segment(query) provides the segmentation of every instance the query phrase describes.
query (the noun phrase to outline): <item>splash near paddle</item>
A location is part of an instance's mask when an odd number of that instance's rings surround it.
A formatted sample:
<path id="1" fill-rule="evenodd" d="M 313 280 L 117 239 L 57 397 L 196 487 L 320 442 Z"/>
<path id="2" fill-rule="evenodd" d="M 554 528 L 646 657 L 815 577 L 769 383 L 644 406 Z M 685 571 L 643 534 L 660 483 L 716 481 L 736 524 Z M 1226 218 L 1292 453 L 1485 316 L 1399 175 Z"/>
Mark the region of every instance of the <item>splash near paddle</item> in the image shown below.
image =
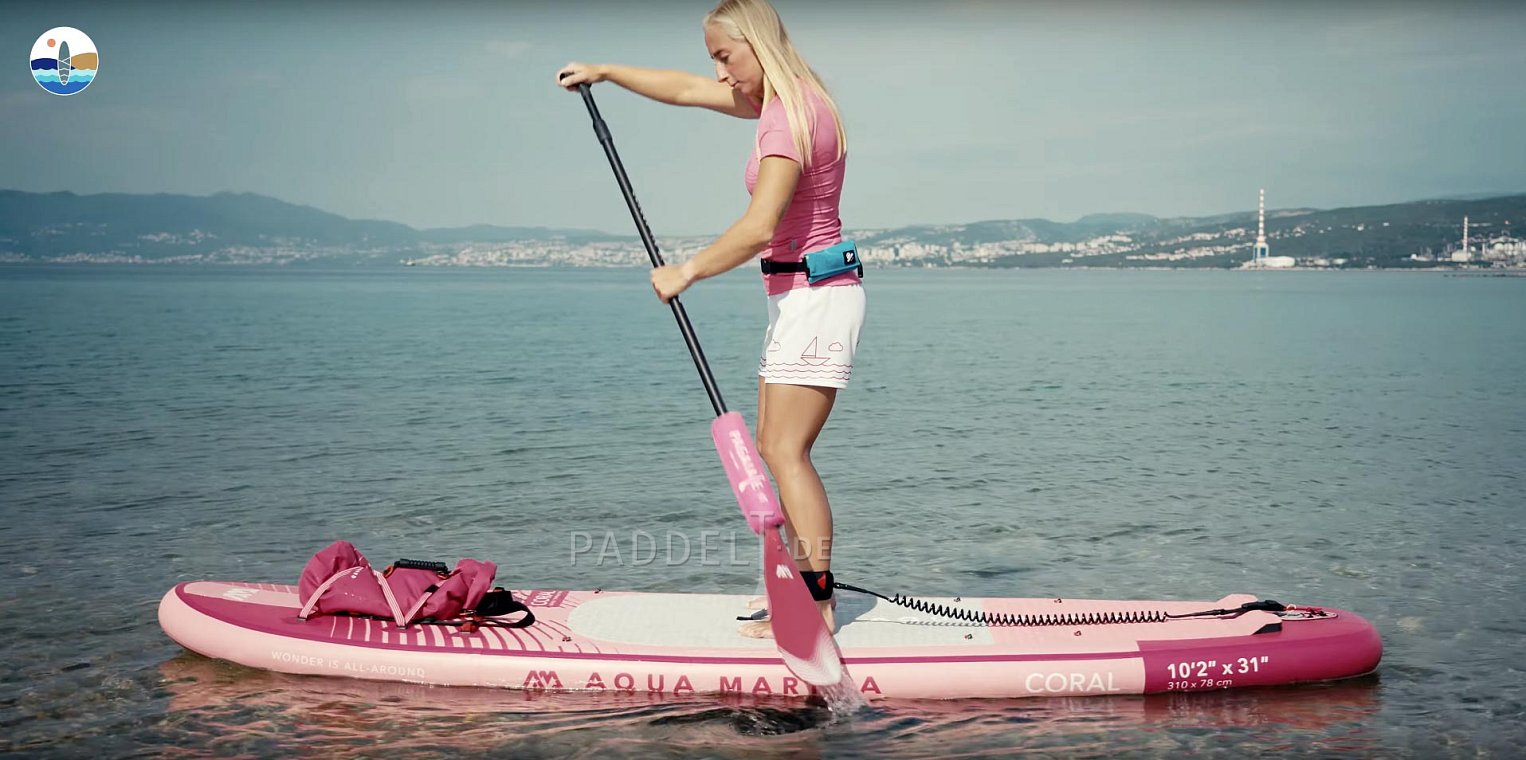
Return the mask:
<path id="1" fill-rule="evenodd" d="M 777 528 L 784 520 L 777 496 L 764 473 L 762 460 L 740 413 L 727 411 L 690 320 L 678 298 L 668 301 L 716 414 L 712 427 L 712 437 L 741 510 L 751 529 L 764 536 L 766 562 L 765 583 L 771 611 L 771 623 L 777 648 L 789 669 L 809 684 L 826 687 L 838 684 L 843 674 L 841 655 L 806 586 L 800 581 Z M 597 108 L 588 83 L 577 85 L 654 269 L 664 263 L 615 148 L 611 134 Z"/>

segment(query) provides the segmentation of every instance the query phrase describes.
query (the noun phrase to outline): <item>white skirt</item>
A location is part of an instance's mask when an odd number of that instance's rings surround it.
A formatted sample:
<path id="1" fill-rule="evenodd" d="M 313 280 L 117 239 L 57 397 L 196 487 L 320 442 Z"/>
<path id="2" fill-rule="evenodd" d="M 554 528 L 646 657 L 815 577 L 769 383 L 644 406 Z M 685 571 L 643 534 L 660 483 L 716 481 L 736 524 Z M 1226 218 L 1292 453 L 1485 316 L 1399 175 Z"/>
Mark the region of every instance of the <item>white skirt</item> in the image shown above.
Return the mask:
<path id="1" fill-rule="evenodd" d="M 867 297 L 861 284 L 798 288 L 768 297 L 769 320 L 760 360 L 759 375 L 767 383 L 845 388 L 851 376 L 854 356 L 865 319 Z"/>

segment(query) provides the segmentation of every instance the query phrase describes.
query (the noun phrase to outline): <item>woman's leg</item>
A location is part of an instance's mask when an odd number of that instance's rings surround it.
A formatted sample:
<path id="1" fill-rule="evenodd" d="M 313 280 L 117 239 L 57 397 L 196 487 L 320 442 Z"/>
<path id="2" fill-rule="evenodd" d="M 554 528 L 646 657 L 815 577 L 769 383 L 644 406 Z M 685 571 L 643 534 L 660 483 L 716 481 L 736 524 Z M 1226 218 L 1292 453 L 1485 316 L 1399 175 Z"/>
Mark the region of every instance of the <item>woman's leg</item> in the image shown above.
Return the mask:
<path id="1" fill-rule="evenodd" d="M 757 393 L 757 426 L 755 430 L 755 446 L 761 451 L 765 420 L 764 414 L 766 406 L 766 391 L 767 383 L 763 377 L 759 375 Z M 767 596 L 758 596 L 748 601 L 748 609 L 767 609 Z M 790 532 L 786 514 L 785 537 L 788 546 L 794 546 L 794 535 Z"/>
<path id="2" fill-rule="evenodd" d="M 800 569 L 821 572 L 830 569 L 832 517 L 826 492 L 810 458 L 810 452 L 831 411 L 837 392 L 835 388 L 774 383 L 765 386 L 767 420 L 761 428 L 759 451 L 775 480 L 785 513 L 792 552 Z"/>
<path id="3" fill-rule="evenodd" d="M 799 569 L 824 572 L 830 569 L 833 523 L 827 495 L 810 458 L 810 452 L 831 411 L 837 392 L 835 388 L 781 384 L 765 384 L 760 381 L 758 448 L 775 480 L 786 517 L 785 529 Z M 744 634 L 759 636 L 772 635 L 766 623 L 749 623 L 742 628 Z M 830 630 L 836 630 L 831 601 L 818 603 Z"/>
<path id="4" fill-rule="evenodd" d="M 795 533 L 795 526 L 789 516 L 789 510 L 784 503 L 783 495 L 780 497 L 780 507 L 784 507 L 784 546 L 789 547 L 790 556 L 795 557 L 795 567 L 802 569 L 811 569 L 804 563 L 807 549 L 801 548 L 800 534 Z M 758 410 L 757 445 L 758 452 L 763 452 L 765 437 L 765 430 L 768 425 L 768 385 L 763 378 L 758 377 Z M 768 597 L 755 597 L 748 601 L 748 609 L 766 609 L 768 605 Z"/>

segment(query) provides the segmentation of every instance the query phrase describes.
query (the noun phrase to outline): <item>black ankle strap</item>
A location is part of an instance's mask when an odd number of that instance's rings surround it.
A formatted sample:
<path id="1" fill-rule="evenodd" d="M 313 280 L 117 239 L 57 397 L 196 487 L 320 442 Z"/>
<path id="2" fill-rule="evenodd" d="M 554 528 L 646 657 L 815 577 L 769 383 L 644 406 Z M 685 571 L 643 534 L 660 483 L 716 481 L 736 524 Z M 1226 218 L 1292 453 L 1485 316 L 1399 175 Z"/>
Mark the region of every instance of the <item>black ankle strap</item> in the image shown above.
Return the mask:
<path id="1" fill-rule="evenodd" d="M 815 601 L 826 601 L 832 599 L 835 582 L 833 574 L 829 571 L 801 571 L 801 575 Z"/>

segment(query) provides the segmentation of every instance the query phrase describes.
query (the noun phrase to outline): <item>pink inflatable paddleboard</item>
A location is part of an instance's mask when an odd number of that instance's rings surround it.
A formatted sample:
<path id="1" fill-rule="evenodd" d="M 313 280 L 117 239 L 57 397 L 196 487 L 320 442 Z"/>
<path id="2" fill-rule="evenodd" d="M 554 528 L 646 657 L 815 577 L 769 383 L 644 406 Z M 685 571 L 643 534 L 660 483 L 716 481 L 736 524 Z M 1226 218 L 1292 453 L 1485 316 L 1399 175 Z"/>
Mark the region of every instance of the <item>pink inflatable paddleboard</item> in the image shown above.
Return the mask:
<path id="1" fill-rule="evenodd" d="M 198 581 L 179 584 L 165 595 L 158 610 L 161 626 L 179 645 L 203 655 L 272 671 L 444 685 L 689 695 L 699 693 L 804 696 L 812 689 L 788 671 L 772 641 L 743 638 L 737 631 L 746 596 L 542 590 L 515 593 L 534 612 L 536 623 L 519 629 L 485 626 L 469 634 L 446 626 L 416 625 L 401 630 L 394 622 L 338 615 L 300 620 L 297 588 L 288 585 Z M 837 641 L 851 681 L 867 698 L 972 698 L 1159 693 L 1334 680 L 1366 674 L 1377 667 L 1383 646 L 1374 627 L 1357 615 L 1339 610 L 1248 611 L 1241 614 L 1172 619 L 1165 616 L 1237 607 L 1256 598 L 1237 594 L 1214 601 L 1110 601 L 1063 599 L 929 599 L 933 603 L 1024 623 L 998 626 L 962 622 L 920 613 L 871 597 L 845 591 L 839 594 Z"/>

